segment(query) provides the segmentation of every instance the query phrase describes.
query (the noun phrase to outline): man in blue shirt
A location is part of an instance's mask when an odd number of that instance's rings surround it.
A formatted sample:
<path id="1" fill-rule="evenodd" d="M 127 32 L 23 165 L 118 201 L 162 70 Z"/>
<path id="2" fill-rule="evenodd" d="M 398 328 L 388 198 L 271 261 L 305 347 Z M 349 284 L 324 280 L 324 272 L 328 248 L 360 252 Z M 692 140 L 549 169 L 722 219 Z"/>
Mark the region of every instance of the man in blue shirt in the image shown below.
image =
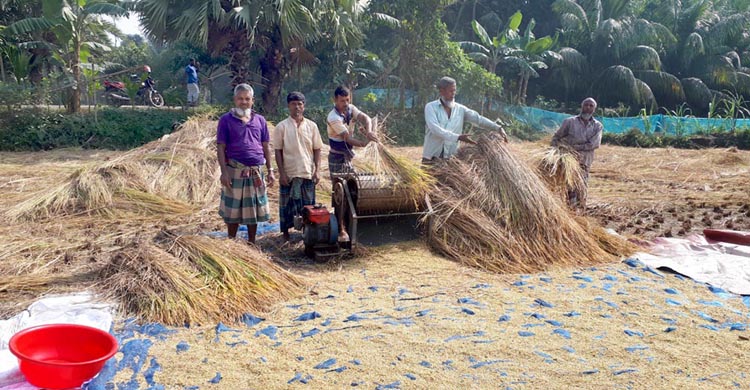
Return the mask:
<path id="1" fill-rule="evenodd" d="M 196 60 L 193 58 L 191 58 L 189 64 L 185 67 L 185 72 L 187 76 L 187 88 L 188 92 L 187 97 L 187 102 L 189 106 L 193 106 L 197 105 L 198 101 L 199 94 L 198 79 L 198 66 Z"/>

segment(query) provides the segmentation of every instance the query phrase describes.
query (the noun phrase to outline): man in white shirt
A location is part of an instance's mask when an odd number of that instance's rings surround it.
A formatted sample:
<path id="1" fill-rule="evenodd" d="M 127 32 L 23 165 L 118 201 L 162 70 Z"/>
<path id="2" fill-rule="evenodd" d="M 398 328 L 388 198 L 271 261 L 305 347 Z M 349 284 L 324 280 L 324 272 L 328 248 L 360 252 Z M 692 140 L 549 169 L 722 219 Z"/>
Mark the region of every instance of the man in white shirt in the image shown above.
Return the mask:
<path id="1" fill-rule="evenodd" d="M 440 96 L 438 100 L 428 103 L 425 108 L 426 131 L 423 152 L 423 163 L 429 163 L 437 159 L 446 159 L 452 157 L 457 151 L 459 141 L 472 144 L 476 143 L 466 134 L 463 134 L 463 126 L 465 121 L 484 129 L 498 131 L 507 143 L 507 135 L 502 127 L 465 106 L 455 102 L 456 88 L 456 81 L 449 77 L 444 77 L 439 80 L 438 85 Z"/>
<path id="2" fill-rule="evenodd" d="M 354 173 L 354 168 L 351 161 L 355 154 L 354 147 L 365 147 L 371 141 L 378 141 L 372 130 L 372 121 L 370 117 L 351 103 L 351 91 L 343 86 L 338 86 L 334 92 L 334 107 L 330 112 L 327 118 L 327 130 L 330 149 L 328 157 L 329 169 L 334 187 L 336 186 L 334 176 L 338 174 Z M 346 211 L 346 201 L 335 211 L 340 227 L 338 241 L 343 242 L 350 241 L 346 228 L 346 222 L 344 218 Z M 354 138 L 354 126 L 357 122 L 365 127 L 364 132 L 365 139 L 361 140 Z"/>
<path id="3" fill-rule="evenodd" d="M 294 226 L 294 216 L 300 214 L 305 205 L 315 205 L 315 187 L 319 180 L 320 151 L 322 147 L 322 141 L 316 123 L 304 117 L 305 97 L 301 92 L 291 92 L 287 97 L 287 101 L 290 115 L 287 119 L 277 124 L 274 130 L 272 141 L 275 151 L 275 155 L 280 177 L 279 205 L 280 229 L 286 242 L 290 239 L 289 229 Z"/>

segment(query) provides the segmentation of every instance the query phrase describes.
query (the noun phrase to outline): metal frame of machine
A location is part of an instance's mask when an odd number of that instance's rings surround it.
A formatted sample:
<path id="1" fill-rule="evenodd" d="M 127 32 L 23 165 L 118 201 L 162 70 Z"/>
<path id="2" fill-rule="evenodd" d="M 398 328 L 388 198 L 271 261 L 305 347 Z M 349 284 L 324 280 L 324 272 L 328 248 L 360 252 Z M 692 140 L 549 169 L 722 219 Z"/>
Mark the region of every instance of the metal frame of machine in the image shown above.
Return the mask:
<path id="1" fill-rule="evenodd" d="M 333 214 L 331 218 L 332 225 L 305 223 L 304 229 L 310 229 L 309 235 L 303 233 L 305 240 L 305 252 L 317 261 L 322 261 L 349 253 L 355 250 L 359 243 L 358 236 L 358 225 L 360 220 L 384 218 L 393 218 L 424 215 L 432 213 L 432 207 L 429 197 L 425 196 L 423 202 L 416 202 L 409 198 L 408 190 L 391 179 L 381 175 L 366 173 L 342 173 L 331 175 L 334 189 L 332 198 Z M 350 240 L 347 244 L 338 243 L 332 234 L 338 234 L 338 227 L 341 222 L 336 220 L 336 211 L 342 204 L 346 205 L 346 213 L 343 217 L 349 231 Z M 336 228 L 332 229 L 335 224 Z"/>
<path id="2" fill-rule="evenodd" d="M 354 249 L 357 244 L 357 228 L 359 220 L 368 219 L 387 218 L 411 216 L 422 215 L 428 214 L 432 212 L 432 206 L 428 195 L 425 195 L 425 204 L 426 210 L 421 211 L 409 212 L 391 213 L 368 215 L 358 215 L 351 192 L 348 185 L 343 185 L 344 191 L 348 205 L 348 210 L 350 222 L 349 231 L 350 229 L 351 248 Z"/>

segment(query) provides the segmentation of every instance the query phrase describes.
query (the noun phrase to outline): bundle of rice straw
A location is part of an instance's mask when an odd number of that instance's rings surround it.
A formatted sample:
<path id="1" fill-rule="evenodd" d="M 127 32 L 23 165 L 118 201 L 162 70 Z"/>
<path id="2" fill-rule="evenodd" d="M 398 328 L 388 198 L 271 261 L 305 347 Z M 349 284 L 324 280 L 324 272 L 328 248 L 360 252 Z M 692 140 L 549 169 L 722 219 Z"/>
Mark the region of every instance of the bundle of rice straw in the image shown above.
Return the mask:
<path id="1" fill-rule="evenodd" d="M 112 299 L 120 300 L 125 311 L 145 321 L 153 321 L 176 326 L 236 321 L 244 314 L 250 312 L 262 312 L 280 300 L 299 296 L 303 291 L 301 282 L 291 274 L 274 264 L 265 254 L 245 244 L 231 240 L 222 240 L 201 236 L 175 236 L 169 233 L 161 233 L 155 243 L 141 239 L 116 253 L 102 273 L 103 281 L 101 285 Z"/>
<path id="2" fill-rule="evenodd" d="M 592 238 L 587 229 L 579 225 L 560 200 L 547 189 L 533 170 L 514 156 L 500 138 L 491 134 L 480 137 L 477 145 L 462 148 L 458 157 L 433 167 L 431 171 L 439 183 L 430 194 L 433 201 L 434 213 L 428 217 L 429 243 L 435 250 L 462 263 L 495 272 L 533 272 L 548 269 L 552 266 L 580 266 L 613 260 L 613 255 L 599 245 L 598 238 Z"/>
<path id="3" fill-rule="evenodd" d="M 108 297 L 121 302 L 121 310 L 146 322 L 157 322 L 177 326 L 206 323 L 222 317 L 217 300 L 212 291 L 204 287 L 196 272 L 168 253 L 147 240 L 140 240 L 117 252 L 101 272 L 102 284 Z"/>
<path id="4" fill-rule="evenodd" d="M 384 121 L 378 122 L 378 118 L 373 118 L 373 131 L 379 136 L 379 142 L 371 142 L 362 150 L 354 160 L 354 164 L 358 172 L 366 172 L 384 176 L 391 180 L 383 180 L 384 185 L 394 184 L 407 189 L 411 200 L 420 202 L 435 182 L 434 177 L 424 170 L 419 163 L 403 156 L 397 154 L 389 147 L 395 143 L 388 136 L 383 125 Z"/>
<path id="5" fill-rule="evenodd" d="M 539 161 L 537 165 L 537 170 L 539 175 L 545 182 L 550 191 L 558 195 L 563 202 L 567 203 L 568 191 L 573 190 L 580 194 L 585 194 L 587 189 L 583 174 L 576 152 L 568 147 L 563 146 L 555 147 L 553 145 L 538 155 Z"/>
<path id="6" fill-rule="evenodd" d="M 215 135 L 216 122 L 201 118 L 194 118 L 187 121 L 175 132 L 143 146 L 132 150 L 114 159 L 81 169 L 60 182 L 51 184 L 50 188 L 34 194 L 25 201 L 5 211 L 5 216 L 13 220 L 48 218 L 54 216 L 86 213 L 119 217 L 123 213 L 135 213 L 151 215 L 174 214 L 185 214 L 216 200 L 220 189 L 218 177 L 220 173 L 216 161 Z"/>
<path id="7" fill-rule="evenodd" d="M 303 284 L 297 277 L 277 265 L 265 254 L 256 248 L 235 240 L 221 240 L 203 236 L 177 236 L 171 242 L 169 252 L 190 264 L 199 273 L 205 285 L 219 298 L 219 307 L 225 320 L 235 320 L 245 313 L 262 311 L 277 302 L 299 296 L 303 289 Z"/>

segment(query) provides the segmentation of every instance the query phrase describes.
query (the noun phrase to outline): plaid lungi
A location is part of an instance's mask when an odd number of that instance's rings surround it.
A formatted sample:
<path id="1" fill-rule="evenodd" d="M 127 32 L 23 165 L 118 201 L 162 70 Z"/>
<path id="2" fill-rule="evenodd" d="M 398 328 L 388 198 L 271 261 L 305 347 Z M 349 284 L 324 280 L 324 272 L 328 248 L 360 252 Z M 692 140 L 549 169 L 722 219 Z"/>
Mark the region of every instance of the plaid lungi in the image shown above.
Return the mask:
<path id="1" fill-rule="evenodd" d="M 315 205 L 315 185 L 313 181 L 309 179 L 293 178 L 288 186 L 280 185 L 279 200 L 279 211 L 280 231 L 287 232 L 290 228 L 294 227 L 294 215 L 300 215 L 305 205 Z"/>
<path id="2" fill-rule="evenodd" d="M 219 214 L 227 224 L 255 224 L 268 221 L 270 218 L 265 179 L 261 166 L 253 166 L 249 167 L 232 160 L 226 166 L 231 179 L 232 190 L 222 186 L 222 190 Z M 242 177 L 243 170 L 249 173 L 249 177 Z"/>
<path id="3" fill-rule="evenodd" d="M 340 154 L 331 152 L 328 156 L 328 160 L 329 172 L 333 180 L 333 174 L 350 173 L 355 173 L 355 170 L 350 158 L 344 154 Z"/>

